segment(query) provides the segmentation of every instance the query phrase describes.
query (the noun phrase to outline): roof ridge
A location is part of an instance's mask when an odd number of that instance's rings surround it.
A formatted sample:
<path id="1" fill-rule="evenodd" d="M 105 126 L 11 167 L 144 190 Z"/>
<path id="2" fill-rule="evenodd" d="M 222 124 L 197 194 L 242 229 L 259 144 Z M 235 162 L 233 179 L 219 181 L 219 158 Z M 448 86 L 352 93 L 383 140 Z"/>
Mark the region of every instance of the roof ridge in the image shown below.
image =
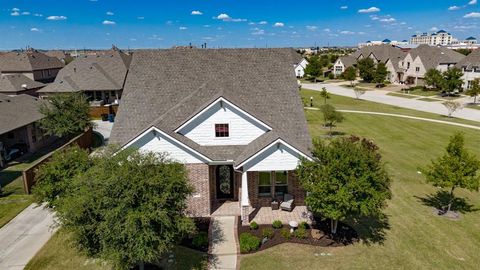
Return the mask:
<path id="1" fill-rule="evenodd" d="M 97 63 L 95 62 L 96 63 L 92 63 L 92 67 L 93 66 L 109 81 L 116 87 L 119 88 L 121 88 L 109 74 Z"/>

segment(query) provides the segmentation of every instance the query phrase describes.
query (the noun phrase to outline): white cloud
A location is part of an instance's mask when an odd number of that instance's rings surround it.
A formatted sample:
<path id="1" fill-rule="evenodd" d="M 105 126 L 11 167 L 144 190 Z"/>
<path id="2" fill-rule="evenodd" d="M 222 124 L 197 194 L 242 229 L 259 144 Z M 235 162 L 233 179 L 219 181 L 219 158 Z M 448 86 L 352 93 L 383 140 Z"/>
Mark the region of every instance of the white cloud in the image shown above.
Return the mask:
<path id="1" fill-rule="evenodd" d="M 473 5 L 477 4 L 477 0 L 473 0 L 469 1 L 468 5 Z"/>
<path id="2" fill-rule="evenodd" d="M 33 27 L 35 28 L 31 28 L 30 31 L 33 32 L 40 32 L 40 29 Z"/>
<path id="3" fill-rule="evenodd" d="M 380 18 L 376 15 L 370 15 L 371 20 L 379 20 Z"/>
<path id="4" fill-rule="evenodd" d="M 265 35 L 265 31 L 262 29 L 254 28 L 256 29 L 251 29 L 254 31 L 250 34 L 255 35 Z"/>
<path id="5" fill-rule="evenodd" d="M 266 21 L 261 21 L 257 24 L 264 25 L 268 24 L 268 22 Z"/>
<path id="6" fill-rule="evenodd" d="M 108 20 L 105 20 L 101 23 L 104 25 L 116 25 L 116 22 Z"/>
<path id="7" fill-rule="evenodd" d="M 228 20 L 232 18 L 227 14 L 223 13 L 221 14 L 219 14 L 216 18 L 220 20 Z"/>
<path id="8" fill-rule="evenodd" d="M 347 35 L 351 35 L 355 34 L 355 32 L 344 30 L 345 31 L 341 31 L 340 34 Z"/>
<path id="9" fill-rule="evenodd" d="M 431 26 L 430 31 L 434 31 L 435 32 L 439 30 L 438 27 L 432 27 Z"/>
<path id="10" fill-rule="evenodd" d="M 372 13 L 379 12 L 380 10 L 379 8 L 375 7 L 371 7 L 367 9 L 361 9 L 357 11 L 360 13 Z"/>
<path id="11" fill-rule="evenodd" d="M 114 14 L 113 12 L 109 11 L 108 12 L 107 10 L 106 15 L 111 16 L 115 15 Z"/>
<path id="12" fill-rule="evenodd" d="M 344 10 L 348 9 L 348 6 L 341 6 L 340 9 Z"/>
<path id="13" fill-rule="evenodd" d="M 316 26 L 312 26 L 308 25 L 307 27 L 306 25 L 307 30 L 314 31 L 318 29 L 318 27 Z"/>
<path id="14" fill-rule="evenodd" d="M 58 21 L 59 20 L 67 20 L 67 17 L 65 16 L 48 16 L 47 19 L 48 20 Z"/>
<path id="15" fill-rule="evenodd" d="M 203 13 L 202 12 L 198 10 L 195 10 L 191 12 L 191 15 L 203 15 Z"/>
<path id="16" fill-rule="evenodd" d="M 128 40 L 133 41 L 137 41 L 137 39 L 135 38 L 131 38 Z"/>
<path id="17" fill-rule="evenodd" d="M 229 15 L 225 13 L 221 13 L 216 17 L 213 18 L 215 19 L 222 20 L 226 22 L 242 22 L 247 21 L 246 19 L 234 18 L 230 17 Z"/>
<path id="18" fill-rule="evenodd" d="M 180 29 L 178 30 L 186 30 L 189 28 L 182 26 L 178 28 Z"/>
<path id="19" fill-rule="evenodd" d="M 396 19 L 392 17 L 390 17 L 386 18 L 380 19 L 380 22 L 385 22 L 389 23 L 397 21 L 396 20 Z"/>
<path id="20" fill-rule="evenodd" d="M 480 18 L 480 12 L 473 12 L 469 13 L 463 16 L 465 18 Z"/>
<path id="21" fill-rule="evenodd" d="M 14 11 L 9 15 L 14 16 L 18 16 L 21 14 L 17 11 Z"/>
<path id="22" fill-rule="evenodd" d="M 24 12 L 22 12 L 21 15 L 23 15 L 27 16 L 31 14 L 30 12 L 26 11 Z"/>
<path id="23" fill-rule="evenodd" d="M 453 5 L 455 6 L 451 6 L 447 9 L 450 11 L 453 11 L 461 9 L 459 6 L 457 6 Z"/>
<path id="24" fill-rule="evenodd" d="M 284 23 L 280 22 L 276 22 L 274 25 L 274 27 L 284 27 Z"/>
<path id="25" fill-rule="evenodd" d="M 38 17 L 43 17 L 43 14 L 35 13 L 34 12 L 33 16 Z"/>
<path id="26" fill-rule="evenodd" d="M 18 8 L 13 8 L 10 10 L 14 12 L 17 11 L 17 12 L 21 10 Z"/>
<path id="27" fill-rule="evenodd" d="M 331 29 L 330 28 L 326 28 L 322 30 L 325 32 L 331 32 Z"/>

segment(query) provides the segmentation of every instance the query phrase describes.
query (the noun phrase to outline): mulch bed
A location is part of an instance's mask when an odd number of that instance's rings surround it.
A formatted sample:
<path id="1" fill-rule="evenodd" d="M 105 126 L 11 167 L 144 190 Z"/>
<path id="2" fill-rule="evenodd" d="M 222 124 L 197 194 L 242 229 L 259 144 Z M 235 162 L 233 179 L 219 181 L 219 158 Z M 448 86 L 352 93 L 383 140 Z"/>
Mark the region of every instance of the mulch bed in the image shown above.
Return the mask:
<path id="1" fill-rule="evenodd" d="M 210 224 L 210 220 L 209 216 L 204 218 L 194 218 L 194 221 L 197 228 L 197 233 L 203 232 L 207 234 L 208 236 Z M 193 245 L 192 242 L 194 235 L 191 236 L 183 239 L 180 243 L 180 245 L 196 250 L 204 252 L 208 252 L 208 240 L 206 245 L 201 247 L 200 248 Z"/>
<path id="2" fill-rule="evenodd" d="M 310 226 L 307 230 L 307 239 L 300 239 L 296 238 L 292 235 L 290 239 L 284 238 L 279 232 L 284 228 L 290 229 L 289 224 L 283 224 L 282 229 L 275 229 L 270 225 L 259 225 L 258 230 L 251 230 L 249 226 L 242 226 L 240 218 L 238 224 L 238 240 L 241 234 L 247 232 L 261 239 L 263 238 L 262 234 L 262 230 L 266 228 L 273 229 L 274 233 L 273 237 L 262 244 L 258 250 L 250 253 L 253 253 L 270 248 L 277 245 L 285 243 L 292 243 L 305 244 L 314 246 L 331 247 L 336 247 L 349 245 L 355 242 L 358 242 L 358 234 L 349 226 L 339 222 L 337 228 L 337 233 L 334 237 L 330 233 L 330 220 L 324 221 L 316 220 L 315 225 Z M 313 228 L 320 231 L 320 239 L 314 239 L 311 232 Z"/>

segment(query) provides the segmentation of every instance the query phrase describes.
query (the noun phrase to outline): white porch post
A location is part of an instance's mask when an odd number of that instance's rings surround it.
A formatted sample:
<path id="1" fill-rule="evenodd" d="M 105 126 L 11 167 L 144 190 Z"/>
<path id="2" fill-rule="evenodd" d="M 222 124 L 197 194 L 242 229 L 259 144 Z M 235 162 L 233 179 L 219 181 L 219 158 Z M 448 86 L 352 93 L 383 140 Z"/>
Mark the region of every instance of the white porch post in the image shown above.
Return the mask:
<path id="1" fill-rule="evenodd" d="M 242 224 L 246 225 L 247 224 L 249 223 L 249 212 L 250 204 L 248 190 L 248 185 L 247 172 L 243 172 L 242 175 L 242 183 L 241 202 L 241 214 Z"/>

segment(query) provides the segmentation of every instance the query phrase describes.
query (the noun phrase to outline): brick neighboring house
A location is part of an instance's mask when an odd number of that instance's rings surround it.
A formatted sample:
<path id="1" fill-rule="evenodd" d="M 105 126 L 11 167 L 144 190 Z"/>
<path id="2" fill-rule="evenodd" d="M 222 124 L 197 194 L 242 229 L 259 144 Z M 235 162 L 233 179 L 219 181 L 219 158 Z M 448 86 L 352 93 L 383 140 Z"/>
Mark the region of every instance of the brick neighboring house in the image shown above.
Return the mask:
<path id="1" fill-rule="evenodd" d="M 48 56 L 45 54 L 33 49 L 29 49 L 21 52 L 10 52 L 0 55 L 0 74 L 20 74 L 24 75 L 32 80 L 39 82 L 46 83 L 52 82 L 55 78 L 60 70 L 65 66 L 58 58 Z"/>
<path id="2" fill-rule="evenodd" d="M 44 135 L 37 122 L 42 119 L 43 115 L 39 112 L 39 108 L 42 101 L 37 98 L 23 94 L 16 96 L 7 96 L 0 93 L 0 167 L 2 166 L 4 153 L 13 146 L 24 145 L 27 152 L 34 152 L 40 148 L 45 146 L 53 142 L 54 137 Z"/>
<path id="3" fill-rule="evenodd" d="M 189 173 L 189 179 L 195 189 L 194 193 L 189 199 L 189 214 L 193 216 L 210 216 L 214 210 L 214 206 L 226 201 L 237 201 L 243 223 L 248 222 L 250 210 L 270 205 L 273 198 L 281 197 L 287 193 L 294 195 L 296 205 L 304 205 L 305 194 L 294 172 L 301 158 L 310 158 L 311 139 L 308 131 L 295 74 L 291 67 L 291 49 L 171 49 L 167 50 L 140 50 L 135 52 L 126 81 L 122 103 L 109 140 L 125 148 L 132 147 L 142 150 L 168 154 L 172 158 L 185 164 Z"/>
<path id="4" fill-rule="evenodd" d="M 32 80 L 26 76 L 22 74 L 0 74 L 0 94 L 11 95 L 16 95 L 25 94 L 33 96 L 38 96 L 37 91 L 46 85 L 45 84 Z"/>
<path id="5" fill-rule="evenodd" d="M 475 50 L 471 52 L 471 53 L 456 64 L 456 67 L 461 69 L 463 73 L 462 79 L 463 81 L 463 89 L 466 90 L 470 89 L 473 81 L 477 79 L 480 79 L 480 50 Z"/>

